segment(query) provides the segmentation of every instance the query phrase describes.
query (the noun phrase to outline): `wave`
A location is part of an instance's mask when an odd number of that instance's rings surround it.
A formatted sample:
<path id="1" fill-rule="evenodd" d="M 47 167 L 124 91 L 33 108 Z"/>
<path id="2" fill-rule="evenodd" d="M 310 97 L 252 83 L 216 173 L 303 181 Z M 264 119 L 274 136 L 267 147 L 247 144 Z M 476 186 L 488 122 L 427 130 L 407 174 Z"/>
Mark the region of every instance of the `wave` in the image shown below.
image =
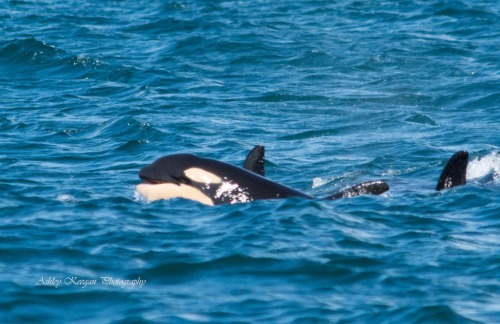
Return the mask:
<path id="1" fill-rule="evenodd" d="M 469 163 L 467 169 L 467 179 L 480 179 L 491 178 L 495 181 L 500 181 L 500 152 L 493 152 L 485 156 L 473 158 Z"/>
<path id="2" fill-rule="evenodd" d="M 83 55 L 69 53 L 52 45 L 46 43 L 35 38 L 29 38 L 25 39 L 18 39 L 4 42 L 0 42 L 0 68 L 5 76 L 12 78 L 27 77 L 33 77 L 45 79 L 48 75 L 50 79 L 62 76 L 71 79 L 94 79 L 118 82 L 128 82 L 135 73 L 134 69 L 111 65 L 101 60 Z"/>
<path id="3" fill-rule="evenodd" d="M 154 267 L 146 271 L 144 275 L 161 280 L 165 280 L 169 281 L 172 277 L 181 277 L 188 278 L 196 275 L 202 272 L 211 272 L 223 269 L 226 274 L 233 272 L 250 275 L 265 276 L 272 276 L 276 275 L 285 276 L 297 276 L 297 275 L 319 279 L 322 278 L 337 278 L 337 280 L 344 280 L 358 273 L 349 269 L 353 264 L 366 265 L 365 258 L 361 257 L 338 259 L 334 261 L 326 263 L 315 262 L 305 259 L 300 260 L 280 259 L 265 257 L 253 257 L 241 254 L 232 255 L 200 262 L 168 262 Z M 378 263 L 374 259 L 373 263 Z"/>
<path id="4" fill-rule="evenodd" d="M 248 98 L 249 101 L 262 102 L 290 102 L 313 101 L 321 101 L 328 102 L 328 97 L 315 95 L 306 95 L 308 94 L 303 95 L 293 94 L 286 91 L 281 91 L 275 92 L 269 92 L 257 97 L 252 98 Z"/>
<path id="5" fill-rule="evenodd" d="M 386 322 L 388 317 L 392 320 L 390 322 L 412 323 L 477 323 L 461 315 L 449 305 L 443 304 L 432 304 L 434 305 L 422 306 L 410 306 L 394 308 L 378 314 L 365 314 L 353 319 L 356 322 Z"/>

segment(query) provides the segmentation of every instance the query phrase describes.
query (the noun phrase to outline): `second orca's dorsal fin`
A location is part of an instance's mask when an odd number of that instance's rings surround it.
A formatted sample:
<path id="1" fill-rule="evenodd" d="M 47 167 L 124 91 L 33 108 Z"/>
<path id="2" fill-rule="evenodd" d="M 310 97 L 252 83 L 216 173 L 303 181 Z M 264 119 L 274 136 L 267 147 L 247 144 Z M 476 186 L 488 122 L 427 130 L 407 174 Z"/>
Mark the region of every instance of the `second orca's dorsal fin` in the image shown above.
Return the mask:
<path id="1" fill-rule="evenodd" d="M 454 154 L 448 161 L 441 174 L 436 187 L 437 191 L 450 188 L 457 186 L 466 185 L 466 172 L 468 163 L 468 159 L 469 155 L 467 151 L 459 151 Z"/>
<path id="2" fill-rule="evenodd" d="M 264 163 L 264 159 L 265 151 L 264 146 L 258 145 L 257 145 L 249 152 L 244 163 L 244 164 L 243 168 L 248 170 L 254 173 L 264 177 L 265 175 Z"/>
<path id="3" fill-rule="evenodd" d="M 389 186 L 386 182 L 379 180 L 375 181 L 371 181 L 358 184 L 327 197 L 323 198 L 326 200 L 333 200 L 343 198 L 347 198 L 354 197 L 367 194 L 379 195 L 389 190 Z"/>

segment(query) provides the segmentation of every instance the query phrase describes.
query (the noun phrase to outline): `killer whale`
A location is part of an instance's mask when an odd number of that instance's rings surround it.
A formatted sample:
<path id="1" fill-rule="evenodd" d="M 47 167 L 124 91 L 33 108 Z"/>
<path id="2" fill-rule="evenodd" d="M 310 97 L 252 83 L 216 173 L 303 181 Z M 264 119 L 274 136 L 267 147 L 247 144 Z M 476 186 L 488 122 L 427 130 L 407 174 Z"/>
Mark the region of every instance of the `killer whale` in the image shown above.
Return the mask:
<path id="1" fill-rule="evenodd" d="M 248 202 L 256 200 L 286 198 L 294 196 L 312 199 L 310 196 L 272 181 L 253 172 L 219 161 L 200 157 L 190 154 L 174 154 L 159 159 L 141 169 L 138 176 L 147 183 L 137 185 L 137 190 L 150 200 L 167 199 L 179 197 L 194 200 L 209 205 L 230 204 Z"/>
<path id="2" fill-rule="evenodd" d="M 176 154 L 165 156 L 142 168 L 139 173 L 139 177 L 144 181 L 135 188 L 149 201 L 153 201 L 161 199 L 182 198 L 193 200 L 208 205 L 232 204 L 271 199 L 282 199 L 290 197 L 301 197 L 307 199 L 314 199 L 314 197 L 268 179 L 264 177 L 264 146 L 256 146 L 248 155 L 242 168 L 220 161 L 200 157 L 190 154 Z M 331 200 L 348 197 L 352 197 L 364 194 L 373 194 L 378 195 L 389 190 L 389 186 L 383 181 L 372 181 L 359 184 L 322 199 Z"/>

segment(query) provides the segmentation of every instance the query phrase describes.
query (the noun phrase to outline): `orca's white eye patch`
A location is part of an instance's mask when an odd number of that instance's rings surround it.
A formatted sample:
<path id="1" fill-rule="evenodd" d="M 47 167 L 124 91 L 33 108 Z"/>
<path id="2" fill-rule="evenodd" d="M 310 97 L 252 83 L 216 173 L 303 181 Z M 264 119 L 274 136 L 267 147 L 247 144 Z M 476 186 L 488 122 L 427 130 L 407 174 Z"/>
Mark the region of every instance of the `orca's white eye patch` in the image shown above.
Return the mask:
<path id="1" fill-rule="evenodd" d="M 222 181 L 222 179 L 216 175 L 212 173 L 202 169 L 198 168 L 191 168 L 184 171 L 185 176 L 195 182 L 209 184 L 220 184 Z"/>

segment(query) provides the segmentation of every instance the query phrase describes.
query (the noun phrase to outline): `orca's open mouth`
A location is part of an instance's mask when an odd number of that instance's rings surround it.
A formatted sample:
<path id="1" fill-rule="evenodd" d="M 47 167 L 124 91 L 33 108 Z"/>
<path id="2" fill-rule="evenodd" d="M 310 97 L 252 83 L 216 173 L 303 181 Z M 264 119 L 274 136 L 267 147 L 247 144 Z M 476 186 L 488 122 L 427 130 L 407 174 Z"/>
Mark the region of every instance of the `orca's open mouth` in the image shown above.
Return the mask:
<path id="1" fill-rule="evenodd" d="M 139 177 L 142 179 L 145 184 L 153 184 L 151 185 L 166 183 L 166 182 L 158 180 L 157 180 L 143 176 L 140 175 Z"/>

